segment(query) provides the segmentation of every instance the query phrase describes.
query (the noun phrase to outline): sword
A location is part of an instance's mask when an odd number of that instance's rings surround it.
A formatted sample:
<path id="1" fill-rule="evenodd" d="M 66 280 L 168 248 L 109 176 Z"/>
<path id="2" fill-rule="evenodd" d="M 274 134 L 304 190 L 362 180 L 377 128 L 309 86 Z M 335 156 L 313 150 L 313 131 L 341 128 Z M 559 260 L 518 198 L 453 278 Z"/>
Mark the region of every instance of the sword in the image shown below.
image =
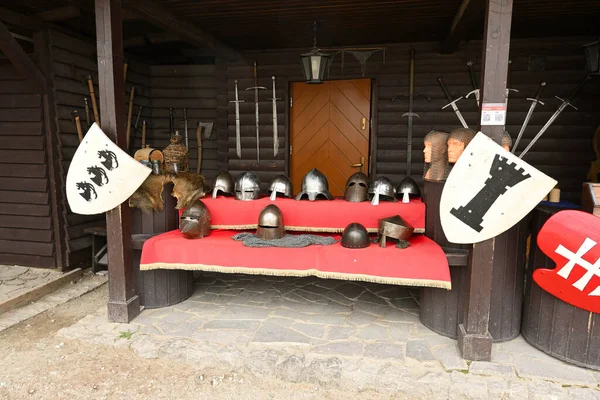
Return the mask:
<path id="1" fill-rule="evenodd" d="M 451 106 L 460 121 L 464 128 L 468 128 L 468 126 L 465 121 L 461 113 L 456 104 L 459 100 L 463 98 L 462 96 L 456 99 L 457 100 L 452 100 L 452 98 L 450 94 L 442 81 L 442 79 L 438 77 L 437 79 L 448 100 L 451 103 L 449 103 L 442 107 L 442 109 L 447 108 L 445 107 Z"/>
<path id="2" fill-rule="evenodd" d="M 274 157 L 276 157 L 279 149 L 278 131 L 277 118 L 277 108 L 276 101 L 280 99 L 276 97 L 275 76 L 272 76 L 273 86 L 273 97 L 269 100 L 272 100 L 273 112 L 272 110 L 273 116 L 272 115 L 273 127 L 273 143 Z"/>
<path id="3" fill-rule="evenodd" d="M 183 108 L 184 124 L 184 131 L 185 145 L 186 149 L 189 149 L 188 134 L 188 126 L 187 113 L 187 109 L 185 108 Z"/>
<path id="4" fill-rule="evenodd" d="M 479 109 L 480 103 L 480 90 L 476 87 L 478 87 L 474 72 L 472 68 L 473 62 L 468 60 L 466 64 L 468 68 L 470 76 L 471 84 L 473 88 L 473 90 L 466 95 L 466 99 L 467 98 L 472 94 L 474 94 L 476 100 L 477 106 Z"/>
<path id="5" fill-rule="evenodd" d="M 567 99 L 563 99 L 557 96 L 554 96 L 558 99 L 562 101 L 562 103 L 554 114 L 550 118 L 525 149 L 520 153 L 519 158 L 522 158 L 529 150 L 533 145 L 541 136 L 548 128 L 564 109 L 568 106 L 572 107 L 576 110 L 579 110 L 570 103 L 577 95 L 583 87 L 592 76 L 588 75 L 584 79 L 574 91 Z"/>
<path id="6" fill-rule="evenodd" d="M 235 101 L 228 101 L 231 103 L 235 103 L 236 133 L 236 153 L 239 159 L 241 157 L 241 131 L 240 124 L 239 103 L 246 102 L 243 100 L 239 100 L 238 95 L 238 80 L 234 80 L 235 92 Z"/>
<path id="7" fill-rule="evenodd" d="M 85 110 L 86 118 L 86 123 L 89 130 L 90 127 L 90 112 L 89 108 L 88 99 L 87 97 L 84 97 Z"/>
<path id="8" fill-rule="evenodd" d="M 546 82 L 541 82 L 537 92 L 534 98 L 528 98 L 526 99 L 532 102 L 529 109 L 520 131 L 517 137 L 514 145 L 511 151 L 514 155 L 516 149 L 532 115 L 532 114 L 538 103 L 544 105 L 544 103 L 539 100 L 543 88 L 546 84 Z"/>
<path id="9" fill-rule="evenodd" d="M 255 61 L 254 64 L 254 86 L 246 89 L 246 91 L 250 90 L 254 90 L 255 108 L 255 116 L 256 138 L 257 161 L 257 165 L 260 161 L 260 156 L 259 154 L 260 150 L 260 146 L 259 139 L 260 141 L 259 126 L 259 90 L 267 90 L 267 88 L 265 87 L 258 86 L 257 71 L 257 66 Z"/>

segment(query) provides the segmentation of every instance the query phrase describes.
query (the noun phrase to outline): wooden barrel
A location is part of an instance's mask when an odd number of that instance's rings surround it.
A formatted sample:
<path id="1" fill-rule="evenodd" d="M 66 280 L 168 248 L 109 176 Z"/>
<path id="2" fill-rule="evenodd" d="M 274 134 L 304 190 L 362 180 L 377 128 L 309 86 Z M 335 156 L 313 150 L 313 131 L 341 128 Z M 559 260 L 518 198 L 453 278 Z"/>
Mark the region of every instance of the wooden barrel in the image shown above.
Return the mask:
<path id="1" fill-rule="evenodd" d="M 530 259 L 527 267 L 523 318 L 521 332 L 525 340 L 533 346 L 547 354 L 563 361 L 579 366 L 596 370 L 600 370 L 600 314 L 592 313 L 566 303 L 542 289 L 533 280 L 532 275 L 534 270 L 538 268 L 554 269 L 556 264 L 537 247 L 537 234 L 546 221 L 555 213 L 563 209 L 554 207 L 539 206 L 533 211 Z"/>
<path id="2" fill-rule="evenodd" d="M 164 160 L 164 156 L 162 152 L 158 149 L 150 148 L 148 144 L 147 147 L 137 150 L 134 155 L 134 159 L 140 162 L 143 161 L 147 161 L 151 163 L 154 160 L 159 160 L 162 165 Z"/>

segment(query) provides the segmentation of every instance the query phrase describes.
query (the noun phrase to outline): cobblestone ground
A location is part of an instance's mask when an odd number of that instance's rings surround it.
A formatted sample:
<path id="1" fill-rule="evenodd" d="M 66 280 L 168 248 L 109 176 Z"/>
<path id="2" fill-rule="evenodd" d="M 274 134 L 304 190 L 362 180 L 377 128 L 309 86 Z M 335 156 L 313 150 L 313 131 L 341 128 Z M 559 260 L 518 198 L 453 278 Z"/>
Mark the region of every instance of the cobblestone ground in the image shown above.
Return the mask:
<path id="1" fill-rule="evenodd" d="M 58 271 L 44 269 L 23 267 L 19 266 L 0 265 L 0 303 L 19 296 L 35 287 L 53 281 L 63 274 Z"/>
<path id="2" fill-rule="evenodd" d="M 225 372 L 248 372 L 257 377 L 271 377 L 290 382 L 306 382 L 353 391 L 370 390 L 416 399 L 459 398 L 482 399 L 600 399 L 600 373 L 561 362 L 533 348 L 520 337 L 510 342 L 494 345 L 492 362 L 466 362 L 460 358 L 456 342 L 431 332 L 418 321 L 418 290 L 395 286 L 312 278 L 293 278 L 216 274 L 205 274 L 197 278 L 195 293 L 190 299 L 174 306 L 145 311 L 130 324 L 107 323 L 105 306 L 71 326 L 58 331 L 59 336 L 118 347 L 130 347 L 139 357 L 177 360 L 208 368 L 220 367 Z"/>

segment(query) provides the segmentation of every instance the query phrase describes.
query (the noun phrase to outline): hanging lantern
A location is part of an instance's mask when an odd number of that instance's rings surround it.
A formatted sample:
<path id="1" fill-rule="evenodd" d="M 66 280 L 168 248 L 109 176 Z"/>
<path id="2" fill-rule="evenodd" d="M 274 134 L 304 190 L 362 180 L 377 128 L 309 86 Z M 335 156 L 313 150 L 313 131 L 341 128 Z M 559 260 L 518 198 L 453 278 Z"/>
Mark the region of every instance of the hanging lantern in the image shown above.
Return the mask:
<path id="1" fill-rule="evenodd" d="M 307 83 L 323 83 L 325 72 L 328 70 L 331 63 L 333 61 L 332 54 L 323 53 L 316 47 L 316 21 L 313 24 L 313 31 L 314 35 L 313 40 L 313 47 L 309 53 L 302 54 L 301 57 L 302 66 L 305 78 Z"/>
<path id="2" fill-rule="evenodd" d="M 600 40 L 597 41 L 587 44 L 583 46 L 585 53 L 588 73 L 592 75 L 600 75 Z"/>

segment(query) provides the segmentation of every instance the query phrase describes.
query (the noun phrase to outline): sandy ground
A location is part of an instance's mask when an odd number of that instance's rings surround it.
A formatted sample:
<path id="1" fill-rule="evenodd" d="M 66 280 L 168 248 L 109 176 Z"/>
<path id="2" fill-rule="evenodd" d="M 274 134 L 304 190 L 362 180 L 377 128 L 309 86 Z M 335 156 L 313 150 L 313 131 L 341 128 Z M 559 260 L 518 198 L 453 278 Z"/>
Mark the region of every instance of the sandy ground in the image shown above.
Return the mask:
<path id="1" fill-rule="evenodd" d="M 0 333 L 0 399 L 171 399 L 349 399 L 378 399 L 390 398 L 373 392 L 349 393 L 325 389 L 313 385 L 288 383 L 275 380 L 261 379 L 245 374 L 224 375 L 218 370 L 200 370 L 190 365 L 164 360 L 149 360 L 139 358 L 128 349 L 109 348 L 61 338 L 54 336 L 58 330 L 74 323 L 107 302 L 107 284 L 101 288 L 21 323 Z"/>

